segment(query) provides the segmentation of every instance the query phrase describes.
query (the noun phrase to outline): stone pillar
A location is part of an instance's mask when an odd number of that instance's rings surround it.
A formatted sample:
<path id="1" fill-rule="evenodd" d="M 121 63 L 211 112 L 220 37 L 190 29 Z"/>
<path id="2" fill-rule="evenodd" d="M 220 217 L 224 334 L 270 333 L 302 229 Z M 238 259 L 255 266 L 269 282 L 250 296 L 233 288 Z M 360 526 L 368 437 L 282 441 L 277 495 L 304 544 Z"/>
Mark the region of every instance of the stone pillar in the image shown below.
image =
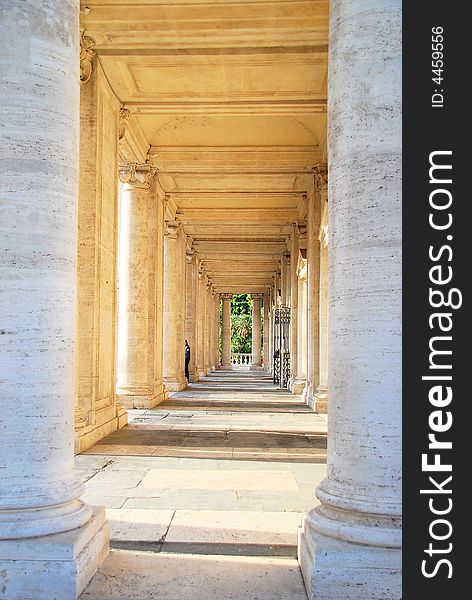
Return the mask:
<path id="1" fill-rule="evenodd" d="M 130 408 L 151 408 L 164 399 L 162 388 L 155 390 L 154 356 L 156 341 L 155 333 L 156 309 L 156 286 L 157 216 L 155 192 L 152 181 L 155 170 L 148 164 L 123 166 L 120 170 L 121 189 L 119 251 L 119 298 L 118 321 L 117 378 L 117 393 L 123 405 Z"/>
<path id="2" fill-rule="evenodd" d="M 221 369 L 232 369 L 231 356 L 231 302 L 232 294 L 221 294 L 222 302 L 222 362 Z"/>
<path id="3" fill-rule="evenodd" d="M 0 6 L 1 109 L 5 117 L 0 131 L 3 162 L 0 231 L 0 314 L 2 319 L 0 337 L 0 370 L 2 413 L 0 419 L 0 575 L 2 600 L 66 598 L 75 599 L 91 578 L 108 551 L 108 532 L 103 509 L 94 510 L 79 499 L 83 488 L 74 472 L 74 350 L 76 336 L 79 120 L 79 2 L 52 0 L 46 3 L 12 1 Z"/>
<path id="4" fill-rule="evenodd" d="M 251 294 L 253 303 L 252 318 L 252 363 L 250 369 L 253 370 L 259 370 L 262 368 L 261 363 L 261 302 L 262 294 Z"/>
<path id="5" fill-rule="evenodd" d="M 297 272 L 299 248 L 298 243 L 298 228 L 295 223 L 292 230 L 291 243 L 290 281 L 290 303 L 291 310 L 290 333 L 290 353 L 291 365 L 290 388 L 293 393 L 301 393 L 299 392 L 294 392 L 294 384 L 297 378 L 297 371 L 298 363 L 297 356 L 298 344 L 297 340 L 298 332 L 298 281 Z"/>
<path id="6" fill-rule="evenodd" d="M 165 388 L 169 391 L 179 391 L 185 388 L 186 384 L 185 375 L 185 255 L 186 237 L 182 230 L 181 223 L 174 221 L 167 221 L 165 225 L 164 250 L 164 311 L 163 344 L 163 372 Z"/>
<path id="7" fill-rule="evenodd" d="M 301 394 L 305 388 L 307 382 L 308 344 L 308 302 L 307 269 L 306 260 L 300 257 L 298 265 L 297 274 L 298 300 L 297 313 L 297 376 L 294 382 L 292 390 L 293 394 Z"/>
<path id="8" fill-rule="evenodd" d="M 205 277 L 205 309 L 204 334 L 205 354 L 204 352 L 205 360 L 205 370 L 207 374 L 211 372 L 211 337 L 212 333 L 211 322 L 211 302 L 212 298 L 211 285 L 210 281 L 207 275 Z"/>
<path id="9" fill-rule="evenodd" d="M 326 413 L 328 400 L 328 330 L 329 310 L 328 297 L 329 299 L 328 288 L 328 248 L 326 234 L 320 240 L 321 244 L 320 251 L 320 303 L 319 307 L 320 311 L 319 350 L 319 364 L 320 382 L 316 392 L 316 411 L 319 413 Z"/>
<path id="10" fill-rule="evenodd" d="M 214 299 L 214 320 L 215 324 L 214 337 L 214 352 L 215 358 L 214 360 L 216 369 L 218 369 L 220 365 L 219 338 L 220 340 L 220 297 L 219 293 L 215 292 Z"/>
<path id="11" fill-rule="evenodd" d="M 264 317 L 263 324 L 263 345 L 264 369 L 269 371 L 270 365 L 269 342 L 269 294 L 265 293 L 263 296 L 263 313 Z"/>
<path id="12" fill-rule="evenodd" d="M 307 372 L 307 380 L 303 395 L 303 401 L 315 410 L 316 400 L 316 392 L 319 382 L 319 249 L 320 245 L 318 237 L 320 218 L 320 201 L 319 190 L 315 188 L 309 192 L 307 207 L 307 260 L 308 274 L 307 278 L 308 324 Z"/>
<path id="13" fill-rule="evenodd" d="M 197 286 L 198 276 L 197 259 L 193 250 L 188 246 L 186 254 L 186 315 L 185 338 L 188 342 L 190 347 L 190 361 L 189 366 L 190 382 L 194 382 L 198 381 L 197 356 Z"/>
<path id="14" fill-rule="evenodd" d="M 401 355 L 401 2 L 396 0 L 354 0 L 332 0 L 330 21 L 329 106 L 329 186 L 330 260 L 329 269 L 330 303 L 329 341 L 329 428 L 327 476 L 315 492 L 321 504 L 305 516 L 300 539 L 299 559 L 310 599 L 323 600 L 397 600 L 401 599 L 401 458 L 402 454 Z M 373 62 L 383 67 L 372 72 Z"/>
<path id="15" fill-rule="evenodd" d="M 205 377 L 208 373 L 205 369 L 205 364 L 206 360 L 205 355 L 206 351 L 205 334 L 206 293 L 205 272 L 199 269 L 198 275 L 197 294 L 197 366 L 199 378 Z"/>

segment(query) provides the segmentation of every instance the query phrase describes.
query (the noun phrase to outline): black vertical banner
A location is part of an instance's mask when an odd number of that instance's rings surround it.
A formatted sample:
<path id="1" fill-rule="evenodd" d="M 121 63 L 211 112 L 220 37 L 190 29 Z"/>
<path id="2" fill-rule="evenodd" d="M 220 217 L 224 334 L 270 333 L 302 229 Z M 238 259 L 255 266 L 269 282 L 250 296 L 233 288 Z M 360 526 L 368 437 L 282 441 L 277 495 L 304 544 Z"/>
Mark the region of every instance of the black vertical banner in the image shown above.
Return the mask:
<path id="1" fill-rule="evenodd" d="M 469 348 L 470 328 L 470 302 L 466 292 L 467 274 L 472 272 L 470 265 L 472 233 L 467 217 L 471 203 L 471 192 L 466 187 L 466 177 L 472 174 L 469 157 L 472 153 L 466 146 L 471 130 L 470 109 L 466 104 L 471 82 L 467 46 L 470 37 L 466 16 L 459 11 L 464 5 L 431 0 L 427 2 L 403 2 L 403 326 L 403 406 L 404 514 L 403 599 L 453 600 L 467 594 L 466 575 L 469 553 L 466 543 L 471 527 L 464 508 L 469 499 L 466 492 L 472 435 L 466 413 L 471 394 L 466 384 L 466 373 L 472 374 L 472 353 Z"/>

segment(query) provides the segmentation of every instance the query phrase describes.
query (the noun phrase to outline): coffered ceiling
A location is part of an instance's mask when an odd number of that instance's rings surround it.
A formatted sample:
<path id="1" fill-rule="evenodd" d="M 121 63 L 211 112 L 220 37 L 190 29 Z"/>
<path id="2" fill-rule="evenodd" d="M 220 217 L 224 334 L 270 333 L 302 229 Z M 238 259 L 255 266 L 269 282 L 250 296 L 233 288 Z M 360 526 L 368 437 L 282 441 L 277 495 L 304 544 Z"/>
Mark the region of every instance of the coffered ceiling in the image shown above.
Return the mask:
<path id="1" fill-rule="evenodd" d="M 86 35 L 94 38 L 98 58 L 115 93 L 122 104 L 131 111 L 130 122 L 136 137 L 141 140 L 158 170 L 160 184 L 177 206 L 176 218 L 182 221 L 215 287 L 220 291 L 261 291 L 270 285 L 293 229 L 293 223 L 302 220 L 305 208 L 304 196 L 310 184 L 313 166 L 326 162 L 326 137 L 328 0 L 169 0 L 165 2 L 153 0 L 90 0 L 82 3 L 82 22 Z"/>

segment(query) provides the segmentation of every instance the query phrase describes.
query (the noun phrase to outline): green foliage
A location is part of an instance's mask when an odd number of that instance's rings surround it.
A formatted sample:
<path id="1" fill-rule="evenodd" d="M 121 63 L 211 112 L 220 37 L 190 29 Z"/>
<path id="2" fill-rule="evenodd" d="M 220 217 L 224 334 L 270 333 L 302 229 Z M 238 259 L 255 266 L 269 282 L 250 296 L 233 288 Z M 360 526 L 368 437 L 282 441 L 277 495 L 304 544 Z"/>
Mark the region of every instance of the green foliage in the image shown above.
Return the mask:
<path id="1" fill-rule="evenodd" d="M 232 325 L 231 348 L 232 352 L 239 353 L 250 353 L 252 349 L 252 300 L 249 294 L 236 294 L 232 296 L 231 305 L 231 319 Z"/>
<path id="2" fill-rule="evenodd" d="M 252 300 L 249 294 L 234 294 L 231 300 L 231 315 L 252 315 Z"/>
<path id="3" fill-rule="evenodd" d="M 232 352 L 241 353 L 250 353 L 252 348 L 252 316 L 249 314 L 239 314 L 233 315 L 231 316 L 232 324 L 231 346 Z"/>

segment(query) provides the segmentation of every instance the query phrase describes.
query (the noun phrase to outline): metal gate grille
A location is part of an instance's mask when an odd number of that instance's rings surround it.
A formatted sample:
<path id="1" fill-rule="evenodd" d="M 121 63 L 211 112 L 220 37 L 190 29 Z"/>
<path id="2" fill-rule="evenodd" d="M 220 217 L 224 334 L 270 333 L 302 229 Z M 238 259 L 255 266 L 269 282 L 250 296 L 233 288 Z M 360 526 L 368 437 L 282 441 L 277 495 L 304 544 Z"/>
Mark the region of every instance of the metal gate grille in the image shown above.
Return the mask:
<path id="1" fill-rule="evenodd" d="M 290 377 L 290 307 L 282 305 L 274 310 L 274 325 L 273 336 L 274 360 L 273 379 L 275 384 L 282 388 L 288 388 Z"/>

